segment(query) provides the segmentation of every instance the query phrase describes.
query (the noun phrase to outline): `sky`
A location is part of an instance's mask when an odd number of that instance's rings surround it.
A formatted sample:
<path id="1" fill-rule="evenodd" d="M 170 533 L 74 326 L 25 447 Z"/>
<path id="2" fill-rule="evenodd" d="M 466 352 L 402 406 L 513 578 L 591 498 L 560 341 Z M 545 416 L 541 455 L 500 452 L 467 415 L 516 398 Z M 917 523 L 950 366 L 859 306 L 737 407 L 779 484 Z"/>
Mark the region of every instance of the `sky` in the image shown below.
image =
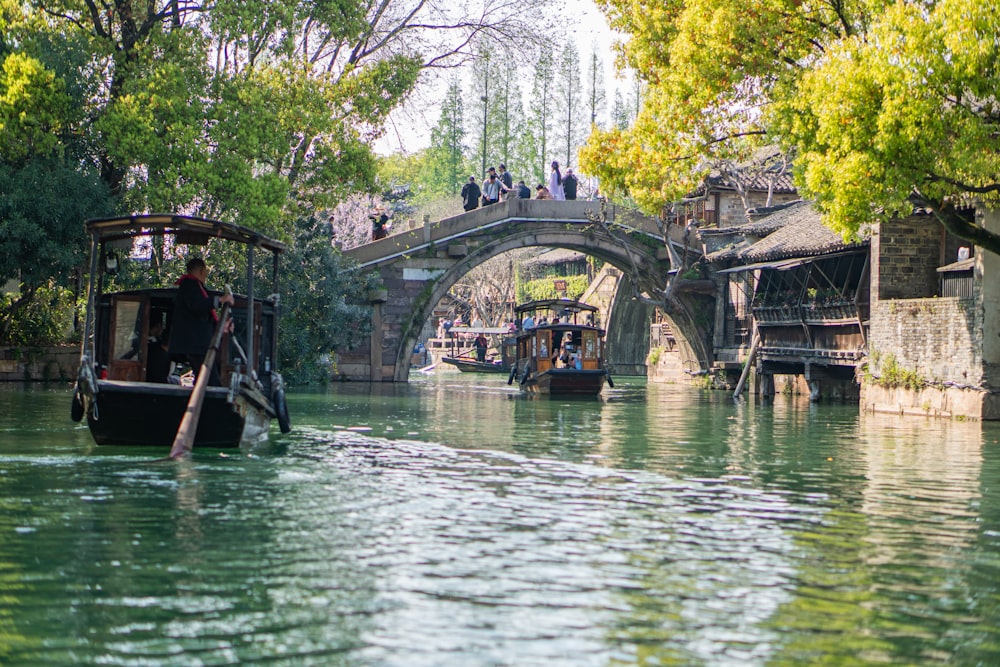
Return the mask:
<path id="1" fill-rule="evenodd" d="M 626 81 L 615 76 L 613 45 L 617 37 L 608 25 L 605 17 L 597 8 L 592 0 L 563 0 L 566 23 L 575 27 L 569 29 L 570 35 L 575 39 L 583 68 L 583 60 L 591 54 L 595 44 L 605 68 L 605 87 L 606 107 L 610 110 L 616 88 L 625 92 L 629 86 Z M 429 142 L 430 129 L 436 125 L 440 110 L 434 107 L 418 108 L 411 103 L 391 115 L 384 134 L 375 144 L 376 153 L 386 155 L 398 152 L 410 153 L 426 148 Z M 443 98 L 443 93 L 435 98 Z M 446 84 L 439 82 L 442 87 Z"/>

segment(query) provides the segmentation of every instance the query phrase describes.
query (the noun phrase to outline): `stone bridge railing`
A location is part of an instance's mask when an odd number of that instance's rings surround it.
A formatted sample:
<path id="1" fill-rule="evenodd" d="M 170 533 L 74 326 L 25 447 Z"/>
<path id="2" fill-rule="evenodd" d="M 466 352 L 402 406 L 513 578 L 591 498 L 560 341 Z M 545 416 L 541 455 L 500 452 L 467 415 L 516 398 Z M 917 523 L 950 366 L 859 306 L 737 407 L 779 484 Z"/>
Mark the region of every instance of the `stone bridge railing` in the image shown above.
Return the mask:
<path id="1" fill-rule="evenodd" d="M 512 223 L 528 221 L 587 223 L 595 216 L 601 216 L 603 201 L 561 201 L 512 198 L 504 202 L 434 222 L 425 222 L 423 226 L 348 250 L 344 254 L 357 260 L 362 267 L 374 266 L 403 256 L 453 243 L 461 243 L 464 236 Z M 608 223 L 619 226 L 623 229 L 647 235 L 662 242 L 663 237 L 655 221 L 634 211 L 608 203 L 605 209 Z"/>

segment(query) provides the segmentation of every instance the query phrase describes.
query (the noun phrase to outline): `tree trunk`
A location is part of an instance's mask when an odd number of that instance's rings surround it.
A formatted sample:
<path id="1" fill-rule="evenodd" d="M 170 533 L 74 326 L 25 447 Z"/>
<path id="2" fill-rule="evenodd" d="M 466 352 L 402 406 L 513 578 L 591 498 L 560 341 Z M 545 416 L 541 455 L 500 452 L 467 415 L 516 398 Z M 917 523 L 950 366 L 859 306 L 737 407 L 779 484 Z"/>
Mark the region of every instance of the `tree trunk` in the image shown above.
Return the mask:
<path id="1" fill-rule="evenodd" d="M 956 209 L 953 204 L 927 200 L 918 194 L 911 198 L 914 203 L 931 211 L 934 216 L 947 231 L 957 237 L 968 241 L 995 254 L 1000 255 L 1000 235 L 989 231 L 977 224 L 974 219 L 970 220 Z"/>

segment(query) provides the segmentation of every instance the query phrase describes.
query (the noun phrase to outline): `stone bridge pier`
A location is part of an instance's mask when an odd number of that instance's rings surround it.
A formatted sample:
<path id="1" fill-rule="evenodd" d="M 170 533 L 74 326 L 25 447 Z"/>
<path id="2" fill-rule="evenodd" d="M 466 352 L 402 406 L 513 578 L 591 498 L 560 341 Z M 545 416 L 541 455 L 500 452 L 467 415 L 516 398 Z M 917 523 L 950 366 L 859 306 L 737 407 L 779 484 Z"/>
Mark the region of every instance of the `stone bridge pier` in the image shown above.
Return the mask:
<path id="1" fill-rule="evenodd" d="M 514 199 L 434 223 L 355 248 L 344 254 L 355 258 L 364 269 L 378 272 L 382 287 L 369 295 L 373 310 L 373 331 L 368 341 L 353 350 L 338 354 L 337 371 L 343 379 L 383 382 L 402 382 L 408 379 L 412 349 L 425 322 L 430 318 L 434 307 L 464 274 L 491 258 L 511 250 L 533 246 L 565 248 L 599 258 L 619 269 L 639 291 L 655 299 L 667 281 L 669 268 L 663 239 L 655 222 L 627 210 L 610 207 L 603 222 L 598 221 L 600 202 L 574 201 L 569 202 Z M 690 323 L 676 321 L 675 328 L 682 332 L 681 340 L 706 334 L 696 330 L 693 318 Z M 688 353 L 700 357 L 698 345 L 693 345 Z M 707 356 L 696 363 L 710 363 Z M 607 322 L 606 327 L 610 330 L 616 322 Z"/>

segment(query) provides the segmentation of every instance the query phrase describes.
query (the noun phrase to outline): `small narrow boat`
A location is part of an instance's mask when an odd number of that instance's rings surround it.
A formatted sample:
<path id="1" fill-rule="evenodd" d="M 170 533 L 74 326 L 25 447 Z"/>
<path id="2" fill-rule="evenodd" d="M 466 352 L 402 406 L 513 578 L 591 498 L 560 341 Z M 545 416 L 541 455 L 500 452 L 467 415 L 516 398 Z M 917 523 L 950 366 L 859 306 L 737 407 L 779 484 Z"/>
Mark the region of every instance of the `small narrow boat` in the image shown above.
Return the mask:
<path id="1" fill-rule="evenodd" d="M 517 358 L 508 378 L 508 385 L 517 380 L 522 390 L 529 393 L 557 395 L 599 395 L 606 381 L 613 387 L 612 381 L 604 365 L 604 331 L 595 324 L 596 307 L 577 301 L 565 299 L 545 299 L 519 305 L 515 310 L 516 316 L 522 325 L 517 334 Z M 580 314 L 584 314 L 584 322 L 579 322 Z M 537 324 L 542 317 L 546 318 L 543 324 Z"/>
<path id="2" fill-rule="evenodd" d="M 505 373 L 509 372 L 516 358 L 516 339 L 507 329 L 494 327 L 459 327 L 451 330 L 452 342 L 456 336 L 473 337 L 481 334 L 493 337 L 503 337 L 499 345 L 501 357 L 480 362 L 474 349 L 467 349 L 461 352 L 456 352 L 454 346 L 451 355 L 442 357 L 441 361 L 454 367 L 463 372 Z"/>
<path id="3" fill-rule="evenodd" d="M 91 239 L 88 301 L 78 378 L 70 415 L 77 422 L 85 417 L 94 440 L 100 445 L 141 446 L 171 446 L 192 394 L 192 387 L 153 370 L 166 353 L 154 332 L 170 331 L 177 288 L 157 286 L 119 291 L 104 291 L 117 266 L 117 253 L 132 253 L 138 243 L 151 237 L 168 238 L 168 246 L 207 244 L 210 238 L 242 245 L 246 249 L 247 293 L 234 295 L 233 333 L 224 335 L 219 353 L 221 386 L 207 386 L 193 443 L 195 447 L 230 448 L 267 439 L 271 419 L 276 419 L 282 432 L 291 430 L 282 379 L 276 368 L 278 300 L 278 258 L 284 249 L 283 244 L 251 230 L 228 223 L 177 215 L 147 215 L 89 220 L 84 225 Z M 258 249 L 271 253 L 271 282 L 265 299 L 254 295 L 255 253 Z"/>

